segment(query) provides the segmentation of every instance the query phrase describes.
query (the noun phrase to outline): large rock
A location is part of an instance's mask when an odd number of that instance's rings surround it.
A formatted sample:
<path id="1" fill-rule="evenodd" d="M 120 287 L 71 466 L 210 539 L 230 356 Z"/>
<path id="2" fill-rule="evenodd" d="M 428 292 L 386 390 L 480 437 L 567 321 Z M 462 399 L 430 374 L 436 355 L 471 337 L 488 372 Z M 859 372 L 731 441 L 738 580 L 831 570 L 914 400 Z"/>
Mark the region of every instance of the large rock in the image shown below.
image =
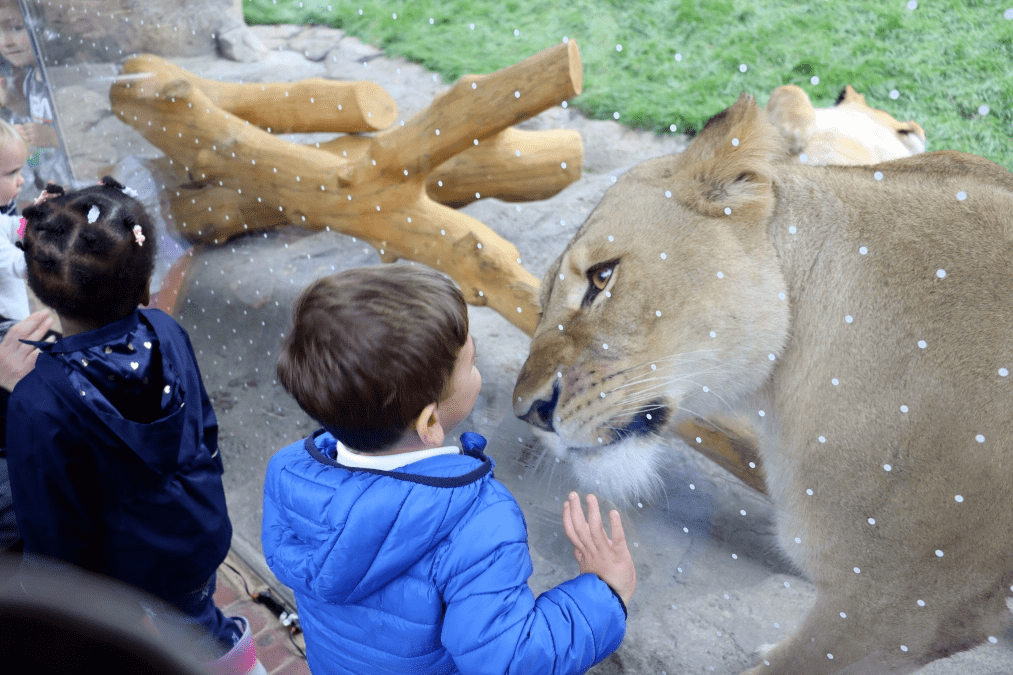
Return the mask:
<path id="1" fill-rule="evenodd" d="M 213 55 L 219 52 L 219 40 L 222 35 L 228 35 L 226 47 L 232 46 L 232 53 L 238 52 L 240 58 L 251 59 L 258 53 L 257 40 L 250 34 L 243 18 L 242 0 L 173 0 L 169 2 L 157 2 L 150 0 L 77 0 L 72 3 L 31 3 L 34 18 L 45 23 L 44 39 L 42 47 L 48 65 L 55 65 L 87 61 L 118 61 L 134 53 L 152 53 L 164 56 L 188 56 Z"/>

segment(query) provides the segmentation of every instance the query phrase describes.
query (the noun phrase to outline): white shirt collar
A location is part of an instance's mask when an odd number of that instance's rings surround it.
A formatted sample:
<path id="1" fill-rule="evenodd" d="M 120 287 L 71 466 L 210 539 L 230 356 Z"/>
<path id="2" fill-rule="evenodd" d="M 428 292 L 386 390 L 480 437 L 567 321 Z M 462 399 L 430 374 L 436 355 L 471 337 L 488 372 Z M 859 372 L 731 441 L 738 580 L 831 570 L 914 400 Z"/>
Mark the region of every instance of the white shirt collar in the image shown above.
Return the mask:
<path id="1" fill-rule="evenodd" d="M 362 468 L 387 471 L 393 471 L 409 464 L 428 458 L 446 454 L 461 454 L 461 449 L 455 446 L 447 446 L 389 455 L 360 454 L 352 452 L 345 447 L 341 441 L 336 439 L 336 461 L 341 465 L 353 468 Z"/>

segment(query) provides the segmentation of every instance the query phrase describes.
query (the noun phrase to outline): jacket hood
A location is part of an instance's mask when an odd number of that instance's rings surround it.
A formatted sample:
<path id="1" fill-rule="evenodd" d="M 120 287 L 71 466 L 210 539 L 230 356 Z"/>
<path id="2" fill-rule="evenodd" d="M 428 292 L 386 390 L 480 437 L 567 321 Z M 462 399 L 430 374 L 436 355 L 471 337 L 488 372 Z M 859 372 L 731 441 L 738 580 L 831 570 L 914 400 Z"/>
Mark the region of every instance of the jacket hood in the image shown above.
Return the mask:
<path id="1" fill-rule="evenodd" d="M 176 345 L 170 343 L 173 337 L 160 329 L 160 317 L 136 310 L 126 317 L 96 329 L 62 338 L 54 343 L 33 342 L 54 361 L 46 366 L 58 365 L 69 381 L 75 394 L 74 407 L 84 405 L 101 418 L 109 432 L 141 458 L 151 469 L 163 474 L 172 471 L 188 458 L 165 455 L 165 447 L 187 447 L 180 442 L 183 434 L 192 431 L 193 424 L 184 422 L 187 415 L 200 415 L 200 389 L 175 371 L 171 357 Z M 192 404 L 192 414 L 185 407 Z"/>
<path id="2" fill-rule="evenodd" d="M 310 594 L 330 603 L 353 603 L 373 593 L 410 568 L 447 537 L 469 511 L 484 481 L 491 479 L 493 462 L 479 450 L 469 450 L 464 454 L 434 456 L 392 471 L 346 468 L 334 461 L 336 441 L 332 435 L 321 430 L 306 440 L 281 450 L 272 461 L 286 461 L 285 470 L 278 472 L 269 471 L 265 487 L 264 528 L 265 550 L 272 552 L 268 562 L 279 578 L 296 592 Z"/>

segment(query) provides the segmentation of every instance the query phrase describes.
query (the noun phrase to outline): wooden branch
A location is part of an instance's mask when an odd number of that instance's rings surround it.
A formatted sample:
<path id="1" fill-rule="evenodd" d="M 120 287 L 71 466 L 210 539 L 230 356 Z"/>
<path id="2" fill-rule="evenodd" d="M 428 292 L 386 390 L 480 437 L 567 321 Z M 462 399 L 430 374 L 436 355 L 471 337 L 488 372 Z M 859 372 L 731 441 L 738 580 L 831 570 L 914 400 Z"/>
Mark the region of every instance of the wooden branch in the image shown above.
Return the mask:
<path id="1" fill-rule="evenodd" d="M 483 198 L 493 197 L 510 202 L 548 199 L 580 178 L 583 165 L 583 148 L 580 133 L 569 130 L 521 130 L 510 127 L 477 144 L 473 145 L 436 168 L 426 179 L 426 189 L 430 197 L 441 203 L 457 208 L 477 200 L 476 192 Z M 371 139 L 364 136 L 342 136 L 319 146 L 346 161 L 355 161 L 369 152 Z"/>
<path id="2" fill-rule="evenodd" d="M 130 74 L 151 73 L 151 79 L 121 85 L 128 89 L 137 87 L 143 95 L 146 89 L 157 91 L 176 79 L 188 82 L 202 91 L 213 107 L 220 108 L 273 133 L 336 132 L 374 131 L 388 128 L 397 118 L 397 107 L 392 97 L 380 86 L 372 82 L 341 82 L 318 78 L 313 78 L 291 83 L 242 84 L 213 81 L 202 78 L 157 57 L 143 54 L 124 63 L 124 72 Z"/>
<path id="3" fill-rule="evenodd" d="M 580 133 L 570 130 L 529 131 L 508 128 L 455 156 L 437 168 L 426 180 L 427 193 L 435 200 L 456 208 L 472 202 L 480 197 L 493 197 L 510 202 L 546 199 L 554 195 L 580 178 L 583 165 L 583 148 Z"/>
<path id="4" fill-rule="evenodd" d="M 768 494 L 762 470 L 762 464 L 756 446 L 757 441 L 754 435 L 737 428 L 733 423 L 717 425 L 698 419 L 684 422 L 675 429 L 677 435 L 690 446 L 738 478 L 749 487 L 762 494 Z"/>
<path id="5" fill-rule="evenodd" d="M 582 67 L 576 40 L 571 40 L 546 49 L 514 65 L 487 75 L 468 75 L 461 78 L 446 92 L 434 100 L 430 106 L 400 127 L 395 127 L 374 136 L 371 157 L 378 165 L 396 173 L 406 170 L 412 175 L 426 173 L 467 148 L 500 131 L 579 94 L 582 90 Z M 368 163 L 360 161 L 342 177 L 350 184 L 357 184 L 371 174 Z"/>

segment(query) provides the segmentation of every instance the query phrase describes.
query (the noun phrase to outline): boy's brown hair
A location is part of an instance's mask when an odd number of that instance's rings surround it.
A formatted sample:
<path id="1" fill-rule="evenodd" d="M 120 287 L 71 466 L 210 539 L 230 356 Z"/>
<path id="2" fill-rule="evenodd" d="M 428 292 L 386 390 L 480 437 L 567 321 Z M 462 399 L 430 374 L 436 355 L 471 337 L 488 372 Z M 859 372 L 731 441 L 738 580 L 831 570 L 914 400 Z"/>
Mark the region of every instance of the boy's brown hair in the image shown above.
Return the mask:
<path id="1" fill-rule="evenodd" d="M 465 299 L 450 280 L 431 270 L 413 265 L 401 264 L 353 269 L 319 279 L 308 286 L 293 304 L 293 325 L 282 345 L 277 367 L 278 379 L 305 411 L 350 448 L 361 451 L 381 451 L 395 444 L 427 405 L 443 400 L 458 356 L 468 337 L 468 317 Z"/>

